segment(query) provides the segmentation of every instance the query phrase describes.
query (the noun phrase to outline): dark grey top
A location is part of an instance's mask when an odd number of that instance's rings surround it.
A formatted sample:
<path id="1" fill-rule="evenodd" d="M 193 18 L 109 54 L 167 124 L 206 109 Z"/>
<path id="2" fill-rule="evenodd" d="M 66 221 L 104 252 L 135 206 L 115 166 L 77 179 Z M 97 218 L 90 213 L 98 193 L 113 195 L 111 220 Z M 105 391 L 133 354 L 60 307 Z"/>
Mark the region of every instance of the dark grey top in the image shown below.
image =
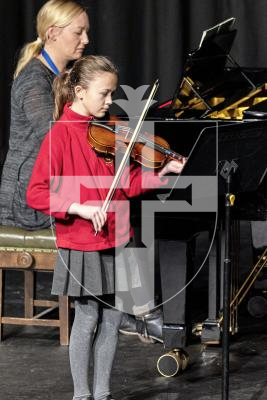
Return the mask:
<path id="1" fill-rule="evenodd" d="M 32 169 L 42 141 L 45 135 L 49 130 L 53 112 L 54 105 L 52 93 L 52 84 L 55 77 L 54 73 L 47 68 L 43 63 L 37 59 L 32 59 L 21 72 L 18 77 L 14 80 L 11 91 L 11 118 L 9 148 L 3 169 L 0 192 L 0 223 L 4 225 L 16 226 L 31 230 L 41 229 L 49 226 L 50 222 L 49 217 L 30 208 L 26 204 L 25 195 L 27 186 L 31 175 Z"/>

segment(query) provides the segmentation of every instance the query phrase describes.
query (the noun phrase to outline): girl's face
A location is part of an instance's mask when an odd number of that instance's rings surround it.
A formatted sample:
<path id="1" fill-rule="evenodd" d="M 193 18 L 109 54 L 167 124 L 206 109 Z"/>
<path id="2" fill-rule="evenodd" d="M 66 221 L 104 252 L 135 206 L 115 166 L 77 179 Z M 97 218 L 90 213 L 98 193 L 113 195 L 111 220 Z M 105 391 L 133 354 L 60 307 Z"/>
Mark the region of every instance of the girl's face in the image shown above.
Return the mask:
<path id="1" fill-rule="evenodd" d="M 70 24 L 63 28 L 57 27 L 52 27 L 52 33 L 53 47 L 55 48 L 56 52 L 64 61 L 68 62 L 77 59 L 81 57 L 86 45 L 89 43 L 88 33 L 89 29 L 89 20 L 87 14 L 84 12 L 74 18 Z"/>
<path id="2" fill-rule="evenodd" d="M 116 89 L 118 80 L 117 75 L 112 73 L 106 72 L 100 72 L 96 74 L 95 79 L 90 82 L 89 86 L 85 89 L 79 86 L 75 88 L 76 97 L 72 108 L 77 112 L 82 115 L 88 116 L 91 115 L 98 118 L 104 117 L 109 108 L 112 103 L 112 96 Z"/>

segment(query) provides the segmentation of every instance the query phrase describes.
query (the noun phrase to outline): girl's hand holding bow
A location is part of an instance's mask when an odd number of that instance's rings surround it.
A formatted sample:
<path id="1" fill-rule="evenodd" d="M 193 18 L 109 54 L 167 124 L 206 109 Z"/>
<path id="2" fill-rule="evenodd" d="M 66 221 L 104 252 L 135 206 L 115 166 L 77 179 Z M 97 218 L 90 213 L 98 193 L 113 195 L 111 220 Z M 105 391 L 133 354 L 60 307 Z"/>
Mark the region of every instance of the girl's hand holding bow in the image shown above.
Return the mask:
<path id="1" fill-rule="evenodd" d="M 99 232 L 102 228 L 106 222 L 107 218 L 107 213 L 103 211 L 100 207 L 91 206 L 83 204 L 73 203 L 72 203 L 68 210 L 69 215 L 70 214 L 74 214 L 78 215 L 82 218 L 89 220 L 91 220 L 93 224 L 95 232 Z"/>

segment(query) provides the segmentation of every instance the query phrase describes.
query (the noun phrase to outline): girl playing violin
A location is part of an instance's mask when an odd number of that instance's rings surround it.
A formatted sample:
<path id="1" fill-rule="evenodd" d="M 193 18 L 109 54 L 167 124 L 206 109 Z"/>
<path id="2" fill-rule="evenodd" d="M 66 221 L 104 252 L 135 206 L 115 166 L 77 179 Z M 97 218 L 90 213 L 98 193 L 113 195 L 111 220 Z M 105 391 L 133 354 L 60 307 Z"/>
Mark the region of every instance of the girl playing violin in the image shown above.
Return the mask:
<path id="1" fill-rule="evenodd" d="M 74 386 L 74 400 L 111 400 L 110 383 L 111 370 L 116 349 L 118 334 L 122 313 L 113 307 L 114 290 L 114 248 L 129 241 L 132 231 L 128 229 L 129 216 L 124 205 L 129 197 L 138 196 L 146 190 L 142 186 L 150 189 L 166 185 L 168 178 L 163 176 L 171 172 L 180 173 L 184 162 L 170 161 L 159 172 L 149 171 L 143 172 L 141 167 L 133 164 L 123 174 L 120 187 L 116 189 L 111 206 L 107 213 L 102 210 L 101 206 L 107 194 L 115 172 L 114 164 L 106 161 L 105 157 L 98 155 L 88 144 L 87 136 L 91 121 L 105 116 L 112 102 L 112 96 L 117 87 L 118 77 L 118 70 L 110 60 L 102 56 L 87 56 L 76 61 L 70 71 L 64 73 L 56 79 L 54 87 L 55 95 L 55 117 L 57 121 L 45 138 L 36 161 L 27 191 L 27 201 L 29 206 L 46 214 L 56 218 L 56 239 L 59 251 L 53 279 L 52 293 L 58 295 L 67 295 L 75 297 L 75 316 L 70 339 L 70 363 Z M 88 384 L 89 364 L 92 357 L 94 367 L 93 398 Z M 121 223 L 117 225 L 116 213 L 119 213 Z"/>

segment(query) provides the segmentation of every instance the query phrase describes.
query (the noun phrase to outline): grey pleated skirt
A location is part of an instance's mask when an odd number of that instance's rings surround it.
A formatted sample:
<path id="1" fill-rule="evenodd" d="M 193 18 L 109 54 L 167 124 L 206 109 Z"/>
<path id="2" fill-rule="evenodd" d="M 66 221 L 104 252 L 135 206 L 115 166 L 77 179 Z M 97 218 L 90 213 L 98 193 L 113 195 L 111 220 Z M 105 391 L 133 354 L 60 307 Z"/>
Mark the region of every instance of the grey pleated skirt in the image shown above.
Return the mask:
<path id="1" fill-rule="evenodd" d="M 133 248 L 127 248 L 126 251 L 116 252 L 116 263 L 115 260 L 115 250 L 113 249 L 91 252 L 86 252 L 61 248 L 58 252 L 57 260 L 53 277 L 52 294 L 57 295 L 66 295 L 76 297 L 95 295 L 99 296 L 107 294 L 113 294 L 117 291 L 128 291 L 134 288 L 141 286 L 141 275 L 140 266 Z"/>

